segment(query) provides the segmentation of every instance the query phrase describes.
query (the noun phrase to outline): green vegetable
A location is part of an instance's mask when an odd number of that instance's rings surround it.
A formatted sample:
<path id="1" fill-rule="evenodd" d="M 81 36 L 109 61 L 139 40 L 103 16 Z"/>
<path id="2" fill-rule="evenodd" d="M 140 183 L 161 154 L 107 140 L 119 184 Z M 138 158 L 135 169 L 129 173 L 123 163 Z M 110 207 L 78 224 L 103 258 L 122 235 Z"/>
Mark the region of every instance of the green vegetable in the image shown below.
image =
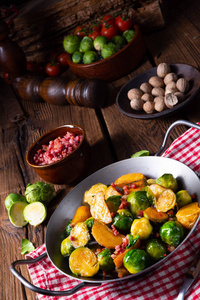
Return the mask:
<path id="1" fill-rule="evenodd" d="M 80 43 L 81 41 L 81 37 L 76 35 L 69 35 L 65 37 L 64 38 L 63 42 L 63 46 L 65 50 L 65 51 L 71 54 L 75 53 L 74 52 L 79 50 Z"/>
<path id="2" fill-rule="evenodd" d="M 160 231 L 160 236 L 162 240 L 163 241 L 167 244 L 175 247 L 178 246 L 183 239 L 184 237 L 184 229 L 182 225 L 179 222 L 175 221 L 168 221 L 161 226 Z"/>
<path id="3" fill-rule="evenodd" d="M 41 202 L 33 202 L 29 204 L 25 207 L 25 208 L 23 212 L 24 217 L 26 221 L 30 223 L 30 225 L 37 226 L 41 224 L 46 218 L 47 213 L 46 206 Z"/>
<path id="4" fill-rule="evenodd" d="M 33 184 L 29 183 L 26 188 L 25 192 L 25 196 L 27 200 L 27 202 L 31 203 L 34 202 L 41 202 L 46 205 L 48 205 L 51 200 L 56 196 L 56 193 L 53 185 L 48 183 L 42 182 L 37 182 Z"/>
<path id="5" fill-rule="evenodd" d="M 67 236 L 69 236 L 71 232 L 72 228 L 70 225 L 71 225 L 71 221 L 73 220 L 70 220 L 67 224 L 66 228 L 66 232 Z"/>
<path id="6" fill-rule="evenodd" d="M 178 188 L 178 184 L 177 181 L 173 176 L 172 174 L 168 174 L 166 173 L 164 174 L 160 177 L 156 179 L 156 183 L 164 187 L 165 188 L 173 190 L 175 193 Z"/>
<path id="7" fill-rule="evenodd" d="M 166 245 L 160 240 L 161 239 L 155 238 L 147 241 L 146 246 L 146 251 L 153 259 L 154 260 L 159 260 L 165 257 L 167 252 L 167 250 Z"/>
<path id="8" fill-rule="evenodd" d="M 34 250 L 35 248 L 33 244 L 27 239 L 22 239 L 21 242 L 21 254 L 24 255 Z"/>
<path id="9" fill-rule="evenodd" d="M 123 233 L 127 233 L 131 231 L 130 230 L 133 220 L 133 217 L 129 210 L 125 209 L 122 209 L 117 211 L 117 215 L 115 216 L 113 220 L 113 224 L 119 232 Z"/>
<path id="10" fill-rule="evenodd" d="M 110 212 L 112 212 L 116 213 L 119 208 L 119 207 L 121 204 L 121 196 L 114 195 L 109 197 L 108 197 L 106 201 L 106 203 L 108 207 Z"/>
<path id="11" fill-rule="evenodd" d="M 123 36 L 124 36 L 128 43 L 132 40 L 135 34 L 135 31 L 130 29 L 131 30 L 127 30 L 123 32 Z"/>
<path id="12" fill-rule="evenodd" d="M 111 41 L 112 42 L 116 45 L 119 46 L 123 46 L 127 44 L 127 42 L 124 36 L 117 35 L 113 37 Z"/>
<path id="13" fill-rule="evenodd" d="M 139 151 L 135 153 L 131 156 L 131 158 L 135 157 L 148 156 L 149 156 L 149 151 L 147 150 L 143 150 Z"/>
<path id="14" fill-rule="evenodd" d="M 88 229 L 91 229 L 94 224 L 94 219 L 95 218 L 92 217 L 88 218 L 85 222 L 85 223 Z"/>
<path id="15" fill-rule="evenodd" d="M 127 200 L 130 204 L 130 210 L 134 217 L 138 216 L 140 210 L 144 211 L 146 208 L 150 206 L 150 203 L 147 197 L 147 192 L 145 191 L 137 191 L 130 193 L 127 199 Z"/>
<path id="16" fill-rule="evenodd" d="M 148 238 L 151 234 L 153 230 L 153 228 L 148 218 L 143 217 L 139 219 L 135 219 L 132 224 L 131 227 L 130 231 L 133 236 L 134 237 L 138 235 L 140 240 L 144 240 Z"/>
<path id="17" fill-rule="evenodd" d="M 68 237 L 64 239 L 61 244 L 61 253 L 65 258 L 65 256 L 69 256 L 75 248 L 71 245 L 71 243 L 69 239 L 69 237 Z"/>
<path id="18" fill-rule="evenodd" d="M 127 235 L 128 239 L 128 246 L 127 244 L 126 248 L 130 248 L 131 247 L 136 243 L 139 238 L 139 235 L 138 234 L 133 237 L 131 234 L 129 234 Z"/>
<path id="19" fill-rule="evenodd" d="M 8 195 L 5 200 L 5 206 L 8 211 L 9 211 L 10 207 L 16 202 L 23 202 L 27 203 L 26 199 L 23 195 L 15 193 L 12 193 Z"/>
<path id="20" fill-rule="evenodd" d="M 150 187 L 151 186 L 146 185 L 148 186 L 146 186 L 141 190 L 146 191 L 146 195 L 150 203 L 150 204 L 155 205 L 156 199 L 156 198 Z"/>
<path id="21" fill-rule="evenodd" d="M 90 51 L 92 51 L 94 48 L 93 43 L 93 39 L 91 37 L 85 36 L 84 36 L 80 43 L 79 51 L 84 53 Z"/>
<path id="22" fill-rule="evenodd" d="M 83 57 L 83 53 L 82 53 L 79 51 L 75 51 L 72 55 L 72 60 L 73 62 L 78 64 L 82 62 Z"/>
<path id="23" fill-rule="evenodd" d="M 99 60 L 99 55 L 94 51 L 86 51 L 88 52 L 84 53 L 83 58 L 83 63 L 85 64 L 89 64 L 95 62 Z"/>
<path id="24" fill-rule="evenodd" d="M 108 44 L 104 45 L 101 51 L 101 56 L 105 59 L 111 56 L 117 52 L 118 50 L 118 48 L 114 43 L 110 42 Z"/>
<path id="25" fill-rule="evenodd" d="M 101 51 L 104 45 L 106 45 L 109 41 L 109 39 L 105 36 L 99 36 L 97 37 L 96 37 L 93 43 L 94 47 L 97 51 Z"/>
<path id="26" fill-rule="evenodd" d="M 13 204 L 9 209 L 8 213 L 9 215 L 9 219 L 12 224 L 16 227 L 22 227 L 26 225 L 28 223 L 24 217 L 23 213 L 26 206 L 28 205 L 27 202 L 23 202 L 19 201 L 14 203 Z"/>
<path id="27" fill-rule="evenodd" d="M 181 190 L 177 192 L 176 195 L 176 201 L 178 205 L 179 209 L 180 208 L 186 205 L 191 203 L 192 201 L 192 199 L 187 190 Z"/>
<path id="28" fill-rule="evenodd" d="M 138 273 L 139 272 L 143 270 L 149 266 L 149 257 L 147 253 L 143 250 L 139 249 L 131 249 L 133 250 L 129 250 L 125 255 L 123 261 L 125 268 L 132 274 Z"/>
<path id="29" fill-rule="evenodd" d="M 115 266 L 112 258 L 111 255 L 112 254 L 110 250 L 106 248 L 97 255 L 98 260 L 99 264 L 99 266 L 102 271 L 109 272 L 115 269 Z"/>

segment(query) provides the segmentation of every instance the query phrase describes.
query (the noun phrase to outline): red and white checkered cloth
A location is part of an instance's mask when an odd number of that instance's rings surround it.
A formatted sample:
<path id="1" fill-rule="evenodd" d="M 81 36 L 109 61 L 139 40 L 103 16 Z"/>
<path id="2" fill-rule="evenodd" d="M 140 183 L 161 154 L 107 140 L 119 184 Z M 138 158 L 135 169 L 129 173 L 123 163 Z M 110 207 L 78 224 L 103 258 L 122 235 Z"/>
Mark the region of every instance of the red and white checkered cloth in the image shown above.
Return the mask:
<path id="1" fill-rule="evenodd" d="M 162 267 L 138 279 L 133 279 L 104 283 L 100 286 L 94 287 L 86 287 L 80 290 L 71 296 L 55 297 L 51 297 L 39 294 L 38 295 L 39 300 L 99 300 L 131 300 L 135 299 L 140 300 L 171 300 L 176 299 L 181 286 L 184 280 L 185 274 L 200 247 L 200 222 L 188 240 L 182 245 L 176 254 L 166 261 Z M 163 156 L 178 160 L 187 165 L 197 173 L 200 173 L 200 131 L 196 129 L 191 128 L 178 138 L 172 144 Z M 61 291 L 70 289 L 80 283 L 80 281 L 72 279 L 64 275 L 55 268 L 51 263 L 48 257 L 36 264 L 29 265 L 28 269 L 34 285 L 44 289 Z M 200 299 L 200 278 L 192 286 L 185 295 L 185 299 L 190 300 L 195 300 Z M 36 258 L 45 252 L 45 244 L 25 256 L 27 258 Z"/>

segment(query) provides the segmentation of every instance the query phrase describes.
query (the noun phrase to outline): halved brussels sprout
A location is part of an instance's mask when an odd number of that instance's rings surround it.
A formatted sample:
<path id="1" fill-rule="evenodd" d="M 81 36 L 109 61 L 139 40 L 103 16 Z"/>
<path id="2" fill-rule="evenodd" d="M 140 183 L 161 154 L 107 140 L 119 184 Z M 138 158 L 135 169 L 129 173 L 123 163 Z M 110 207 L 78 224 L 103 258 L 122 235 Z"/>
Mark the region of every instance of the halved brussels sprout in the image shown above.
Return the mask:
<path id="1" fill-rule="evenodd" d="M 69 258 L 69 266 L 72 273 L 78 276 L 92 277 L 93 276 L 97 273 L 99 269 L 99 265 L 97 257 L 89 248 L 85 247 L 79 247 L 72 252 Z"/>
<path id="2" fill-rule="evenodd" d="M 160 231 L 160 236 L 162 240 L 163 241 L 167 244 L 175 247 L 179 245 L 183 239 L 184 237 L 184 227 L 177 221 L 168 221 L 161 226 Z"/>
<path id="3" fill-rule="evenodd" d="M 156 179 L 156 183 L 164 187 L 165 188 L 173 190 L 175 192 L 176 192 L 178 188 L 178 184 L 176 179 L 174 178 L 172 174 L 164 173 L 166 174 L 164 174 L 158 178 Z"/>
<path id="4" fill-rule="evenodd" d="M 133 236 L 139 235 L 139 239 L 142 240 L 146 239 L 151 235 L 153 228 L 148 219 L 144 217 L 143 217 L 139 219 L 135 219 L 132 224 L 130 231 Z"/>
<path id="5" fill-rule="evenodd" d="M 166 191 L 166 188 L 165 188 L 160 185 L 156 183 L 152 183 L 154 184 L 149 185 L 149 187 L 152 192 L 157 199 L 165 189 Z"/>
<path id="6" fill-rule="evenodd" d="M 167 190 L 163 191 L 161 195 L 156 199 L 155 206 L 158 212 L 165 212 L 169 211 L 169 210 L 174 208 L 176 204 L 176 194 L 170 189 L 165 189 Z"/>
<path id="7" fill-rule="evenodd" d="M 113 270 L 114 270 L 115 266 L 115 265 L 111 256 L 112 253 L 111 252 L 109 249 L 105 249 L 101 251 L 97 256 L 98 262 L 99 262 L 99 266 L 102 271 L 109 272 Z"/>
<path id="8" fill-rule="evenodd" d="M 76 248 L 83 246 L 84 246 L 89 242 L 90 238 L 89 230 L 84 222 L 78 222 L 72 229 L 70 235 L 70 240 L 73 247 Z"/>
<path id="9" fill-rule="evenodd" d="M 114 196 L 109 196 L 111 197 L 107 198 L 106 203 L 108 207 L 110 212 L 112 212 L 116 213 L 119 208 L 119 207 L 121 204 L 121 196 L 113 195 Z"/>
<path id="10" fill-rule="evenodd" d="M 147 241 L 146 246 L 146 251 L 150 256 L 154 260 L 159 260 L 165 257 L 167 252 L 167 250 L 166 246 L 164 242 L 157 238 L 155 238 Z"/>
<path id="11" fill-rule="evenodd" d="M 47 209 L 45 205 L 41 202 L 32 202 L 25 207 L 23 212 L 25 220 L 31 225 L 36 226 L 40 225 L 46 218 L 47 214 Z"/>
<path id="12" fill-rule="evenodd" d="M 115 216 L 113 220 L 113 224 L 119 232 L 126 233 L 130 232 L 130 229 L 133 221 L 133 217 L 129 210 L 125 209 L 122 209 L 117 211 L 117 215 Z"/>
<path id="13" fill-rule="evenodd" d="M 156 198 L 151 188 L 149 187 L 151 186 L 146 185 L 148 186 L 146 186 L 141 190 L 146 191 L 146 194 L 148 199 L 150 203 L 150 204 L 155 205 Z"/>
<path id="14" fill-rule="evenodd" d="M 125 268 L 132 274 L 138 273 L 139 272 L 143 270 L 149 266 L 149 257 L 147 253 L 143 250 L 139 249 L 132 249 L 125 254 L 123 261 Z"/>
<path id="15" fill-rule="evenodd" d="M 129 194 L 127 200 L 130 204 L 130 210 L 134 217 L 138 216 L 140 210 L 144 211 L 146 208 L 150 206 L 150 203 L 147 197 L 147 192 L 145 191 L 136 191 Z"/>
<path id="16" fill-rule="evenodd" d="M 192 202 L 192 198 L 189 194 L 187 190 L 181 190 L 177 192 L 176 195 L 176 201 L 179 208 L 180 208 L 191 203 Z"/>
<path id="17" fill-rule="evenodd" d="M 68 237 L 64 239 L 61 244 L 61 253 L 65 258 L 65 256 L 69 256 L 72 252 L 74 249 L 74 248 L 71 243 L 69 239 L 69 237 Z"/>

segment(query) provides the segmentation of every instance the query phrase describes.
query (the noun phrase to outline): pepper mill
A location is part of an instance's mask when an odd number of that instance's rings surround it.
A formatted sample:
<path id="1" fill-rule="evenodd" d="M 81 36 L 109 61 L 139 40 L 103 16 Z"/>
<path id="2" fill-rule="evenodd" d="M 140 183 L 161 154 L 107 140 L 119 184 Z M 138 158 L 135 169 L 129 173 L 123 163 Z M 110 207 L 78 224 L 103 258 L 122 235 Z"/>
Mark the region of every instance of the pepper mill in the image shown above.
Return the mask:
<path id="1" fill-rule="evenodd" d="M 8 73 L 12 80 L 12 85 L 18 96 L 25 101 L 35 102 L 44 101 L 50 104 L 59 105 L 64 105 L 68 104 L 93 108 L 100 108 L 105 106 L 109 97 L 109 90 L 107 85 L 103 80 L 97 79 L 78 79 L 70 81 L 60 76 L 58 77 L 46 77 L 34 74 L 28 74 L 26 67 L 26 56 L 22 49 L 13 41 L 9 37 L 9 30 L 7 24 L 0 18 L 0 66 L 4 72 Z"/>

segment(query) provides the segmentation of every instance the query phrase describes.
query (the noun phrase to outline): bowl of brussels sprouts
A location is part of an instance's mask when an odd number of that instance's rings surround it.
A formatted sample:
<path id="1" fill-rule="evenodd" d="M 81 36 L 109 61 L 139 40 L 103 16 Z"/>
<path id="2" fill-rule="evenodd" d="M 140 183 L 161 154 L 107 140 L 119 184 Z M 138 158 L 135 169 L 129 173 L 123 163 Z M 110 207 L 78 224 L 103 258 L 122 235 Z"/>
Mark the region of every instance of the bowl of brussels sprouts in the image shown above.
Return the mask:
<path id="1" fill-rule="evenodd" d="M 132 36 L 123 34 L 114 36 L 111 40 L 104 36 L 97 36 L 93 42 L 91 37 L 86 36 L 81 39 L 79 36 L 71 35 L 64 38 L 63 44 L 64 48 L 67 52 L 68 56 L 67 60 L 70 68 L 77 77 L 84 78 L 96 78 L 104 80 L 108 82 L 113 81 L 122 77 L 129 73 L 140 64 L 146 52 L 146 49 L 142 34 L 138 25 L 134 25 L 132 30 L 128 30 Z M 73 47 L 76 43 L 77 47 Z M 77 52 L 76 49 L 80 49 Z"/>

